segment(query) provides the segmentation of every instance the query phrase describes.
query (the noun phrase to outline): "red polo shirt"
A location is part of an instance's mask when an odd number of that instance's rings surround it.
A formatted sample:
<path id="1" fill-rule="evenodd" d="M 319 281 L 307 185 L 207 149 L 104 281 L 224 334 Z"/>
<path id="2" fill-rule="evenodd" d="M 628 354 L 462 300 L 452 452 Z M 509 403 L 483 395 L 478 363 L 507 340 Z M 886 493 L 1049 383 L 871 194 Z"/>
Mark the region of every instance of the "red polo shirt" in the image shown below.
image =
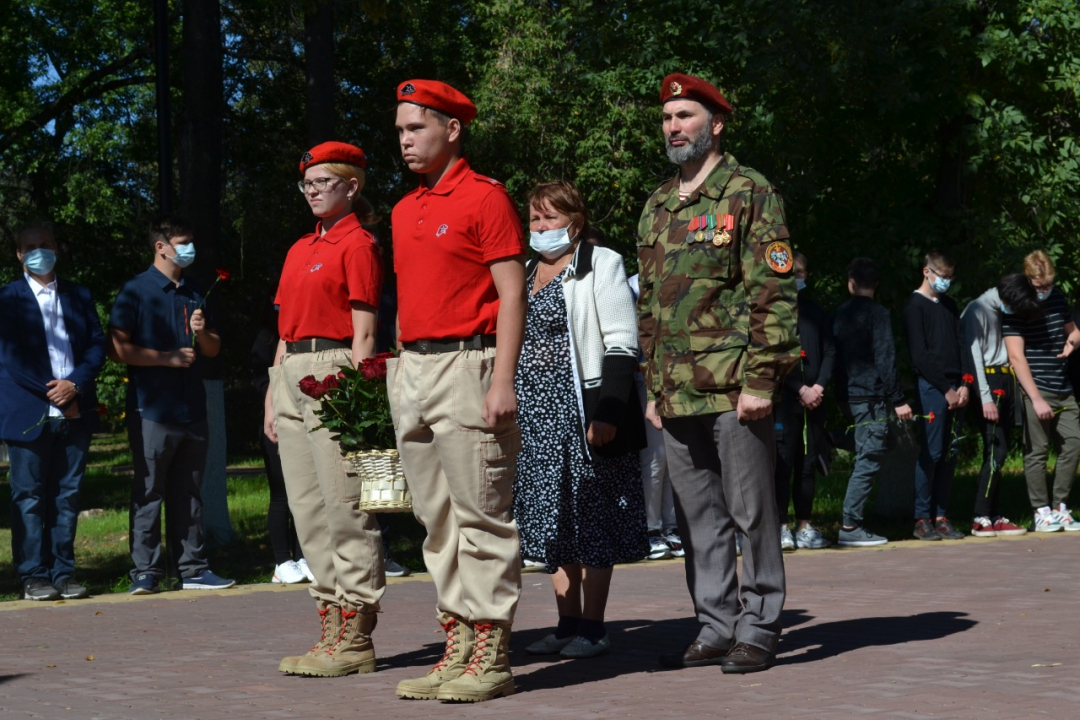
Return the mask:
<path id="1" fill-rule="evenodd" d="M 323 338 L 352 341 L 353 331 L 350 302 L 357 301 L 378 308 L 383 278 L 383 268 L 380 250 L 372 235 L 362 228 L 355 214 L 349 214 L 322 236 L 321 222 L 317 224 L 315 232 L 304 236 L 294 244 L 287 255 L 281 275 L 275 302 L 279 307 L 278 325 L 281 339 L 288 342 L 311 338 Z"/>
<path id="2" fill-rule="evenodd" d="M 401 341 L 459 338 L 495 333 L 499 301 L 488 263 L 524 253 L 521 219 L 502 183 L 473 172 L 463 157 L 448 172 L 433 189 L 423 185 L 406 195 L 394 208 L 392 218 L 395 268 L 398 280 L 398 307 Z"/>

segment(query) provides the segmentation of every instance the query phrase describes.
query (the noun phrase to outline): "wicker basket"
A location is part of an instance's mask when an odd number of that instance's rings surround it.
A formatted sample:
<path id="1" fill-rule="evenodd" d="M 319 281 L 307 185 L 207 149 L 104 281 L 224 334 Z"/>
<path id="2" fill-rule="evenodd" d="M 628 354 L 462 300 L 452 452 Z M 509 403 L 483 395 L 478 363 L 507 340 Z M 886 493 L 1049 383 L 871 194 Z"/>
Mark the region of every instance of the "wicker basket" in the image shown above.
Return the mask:
<path id="1" fill-rule="evenodd" d="M 396 449 L 350 452 L 345 456 L 351 465 L 354 473 L 361 479 L 360 509 L 369 512 L 412 512 L 411 496 L 402 469 L 399 454 Z"/>

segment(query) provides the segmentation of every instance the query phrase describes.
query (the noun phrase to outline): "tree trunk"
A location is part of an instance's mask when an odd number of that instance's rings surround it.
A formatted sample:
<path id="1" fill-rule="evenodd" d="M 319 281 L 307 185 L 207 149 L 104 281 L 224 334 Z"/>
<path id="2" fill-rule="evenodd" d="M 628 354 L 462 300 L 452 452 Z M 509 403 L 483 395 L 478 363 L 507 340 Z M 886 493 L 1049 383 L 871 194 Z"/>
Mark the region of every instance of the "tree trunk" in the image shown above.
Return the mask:
<path id="1" fill-rule="evenodd" d="M 333 69 L 333 56 L 334 42 L 332 18 L 332 5 L 330 0 L 319 0 L 305 14 L 305 69 L 306 91 L 306 119 L 309 147 L 334 139 L 334 100 L 336 93 Z"/>

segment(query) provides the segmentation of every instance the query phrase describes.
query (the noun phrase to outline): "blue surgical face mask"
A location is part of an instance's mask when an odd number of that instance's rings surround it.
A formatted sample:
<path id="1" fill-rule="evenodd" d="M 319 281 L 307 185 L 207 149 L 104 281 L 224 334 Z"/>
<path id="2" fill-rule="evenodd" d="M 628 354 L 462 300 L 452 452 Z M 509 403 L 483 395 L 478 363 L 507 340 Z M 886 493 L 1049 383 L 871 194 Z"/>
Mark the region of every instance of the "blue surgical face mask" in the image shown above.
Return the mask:
<path id="1" fill-rule="evenodd" d="M 171 247 L 176 252 L 176 256 L 166 256 L 180 268 L 185 268 L 189 266 L 195 261 L 196 251 L 195 247 L 193 243 L 187 243 Z"/>
<path id="2" fill-rule="evenodd" d="M 999 303 L 1000 310 L 1004 314 L 1013 314 L 1011 309 L 1007 305 L 1003 303 Z"/>
<path id="3" fill-rule="evenodd" d="M 530 232 L 530 247 L 548 259 L 554 259 L 560 257 L 572 246 L 573 242 L 568 233 L 569 227 L 541 232 Z"/>
<path id="4" fill-rule="evenodd" d="M 796 278 L 796 284 L 797 290 L 801 292 L 803 290 L 807 287 L 807 283 L 805 279 Z"/>
<path id="5" fill-rule="evenodd" d="M 53 270 L 56 260 L 56 256 L 53 250 L 46 248 L 37 248 L 28 252 L 23 255 L 23 263 L 27 271 L 32 274 L 40 276 L 47 275 Z"/>
<path id="6" fill-rule="evenodd" d="M 1052 287 L 1044 292 L 1037 292 L 1036 296 L 1039 302 L 1042 302 L 1048 299 L 1052 291 Z"/>
<path id="7" fill-rule="evenodd" d="M 936 293 L 943 294 L 947 293 L 951 285 L 951 279 L 940 278 L 942 277 L 935 275 L 933 281 L 931 282 L 931 286 Z"/>

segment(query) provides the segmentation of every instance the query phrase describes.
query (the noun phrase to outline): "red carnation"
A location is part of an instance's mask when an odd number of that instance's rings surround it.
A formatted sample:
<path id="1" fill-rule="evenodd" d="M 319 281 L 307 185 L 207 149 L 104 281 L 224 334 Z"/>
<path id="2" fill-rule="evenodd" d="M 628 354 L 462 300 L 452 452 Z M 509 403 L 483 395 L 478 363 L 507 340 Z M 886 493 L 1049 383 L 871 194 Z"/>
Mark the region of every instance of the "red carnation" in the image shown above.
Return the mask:
<path id="1" fill-rule="evenodd" d="M 1004 397 L 1006 393 L 1003 389 L 993 389 L 992 394 L 997 396 L 1000 397 Z"/>
<path id="2" fill-rule="evenodd" d="M 326 376 L 322 382 L 322 384 L 326 390 L 337 389 L 339 386 L 339 379 L 337 375 L 331 374 Z"/>
<path id="3" fill-rule="evenodd" d="M 300 391 L 307 396 L 317 399 L 321 398 L 322 393 L 319 389 L 320 385 L 317 380 L 312 374 L 301 379 L 298 384 Z"/>
<path id="4" fill-rule="evenodd" d="M 962 379 L 965 384 L 971 384 L 975 382 L 975 379 L 973 375 L 969 373 L 962 375 Z"/>
<path id="5" fill-rule="evenodd" d="M 347 378 L 343 370 L 339 370 L 338 374 L 337 372 L 337 376 L 339 379 L 343 379 Z"/>
<path id="6" fill-rule="evenodd" d="M 800 358 L 805 359 L 807 357 L 805 349 L 801 350 L 800 351 Z"/>
<path id="7" fill-rule="evenodd" d="M 926 417 L 928 424 L 932 424 L 934 422 L 935 418 L 935 414 L 932 410 Z"/>
<path id="8" fill-rule="evenodd" d="M 229 280 L 231 275 L 230 271 L 223 267 L 218 267 L 216 270 L 217 275 L 220 280 L 227 281 Z"/>

